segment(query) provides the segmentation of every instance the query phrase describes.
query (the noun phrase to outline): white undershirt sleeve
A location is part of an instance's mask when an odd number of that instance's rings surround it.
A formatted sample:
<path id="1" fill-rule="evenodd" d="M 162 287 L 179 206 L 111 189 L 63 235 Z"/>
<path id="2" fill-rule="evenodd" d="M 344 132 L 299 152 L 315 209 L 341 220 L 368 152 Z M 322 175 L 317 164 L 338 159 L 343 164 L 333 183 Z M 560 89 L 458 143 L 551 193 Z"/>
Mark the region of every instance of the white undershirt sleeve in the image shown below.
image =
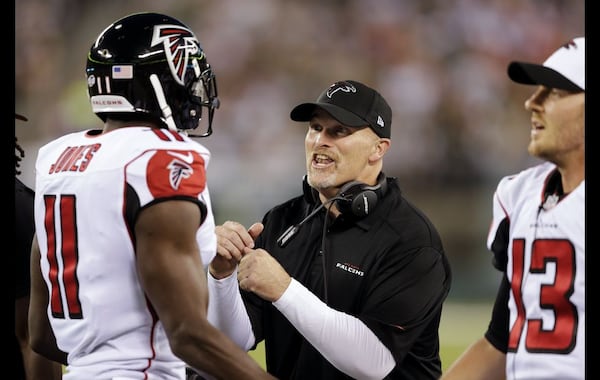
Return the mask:
<path id="1" fill-rule="evenodd" d="M 346 374 L 354 378 L 365 379 L 382 379 L 395 367 L 395 361 L 390 351 L 362 321 L 355 317 L 333 309 L 328 306 L 301 284 L 293 278 L 291 283 L 281 297 L 272 303 L 312 345 L 335 367 Z"/>
<path id="2" fill-rule="evenodd" d="M 208 321 L 227 335 L 239 346 L 243 349 L 247 351 L 254 345 L 255 339 L 250 321 L 238 287 L 237 272 L 234 272 L 231 276 L 218 280 L 208 273 L 207 275 L 208 279 L 209 301 L 207 317 Z"/>

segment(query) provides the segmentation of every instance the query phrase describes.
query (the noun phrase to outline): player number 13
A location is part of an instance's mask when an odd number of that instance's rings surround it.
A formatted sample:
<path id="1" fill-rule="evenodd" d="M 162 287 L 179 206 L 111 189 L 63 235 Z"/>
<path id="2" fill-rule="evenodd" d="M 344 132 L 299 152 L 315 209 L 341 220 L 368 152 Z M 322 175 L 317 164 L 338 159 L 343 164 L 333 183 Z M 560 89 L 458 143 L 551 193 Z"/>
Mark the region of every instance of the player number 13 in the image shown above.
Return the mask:
<path id="1" fill-rule="evenodd" d="M 576 306 L 569 300 L 574 291 L 574 284 L 576 271 L 575 250 L 570 241 L 562 239 L 538 239 L 533 242 L 529 274 L 546 273 L 547 264 L 554 263 L 556 269 L 553 283 L 542 284 L 539 293 L 539 308 L 552 311 L 554 315 L 554 324 L 548 328 L 540 316 L 526 316 L 526 309 L 523 304 L 522 289 L 525 270 L 524 263 L 525 239 L 514 239 L 513 244 L 513 276 L 511 282 L 511 289 L 516 303 L 517 317 L 510 330 L 508 350 L 512 352 L 516 352 L 526 325 L 525 349 L 529 352 L 565 354 L 571 352 L 575 346 L 578 326 L 578 315 Z"/>

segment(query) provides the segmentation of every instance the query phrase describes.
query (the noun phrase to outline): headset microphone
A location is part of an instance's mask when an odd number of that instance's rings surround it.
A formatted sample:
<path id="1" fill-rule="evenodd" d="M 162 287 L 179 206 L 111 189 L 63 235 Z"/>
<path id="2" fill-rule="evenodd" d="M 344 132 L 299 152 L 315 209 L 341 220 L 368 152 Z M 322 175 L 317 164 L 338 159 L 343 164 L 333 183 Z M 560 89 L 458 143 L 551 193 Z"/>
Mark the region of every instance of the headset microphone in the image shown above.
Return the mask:
<path id="1" fill-rule="evenodd" d="M 278 245 L 282 248 L 286 246 L 289 241 L 294 237 L 299 230 L 301 226 L 313 217 L 323 208 L 335 201 L 340 200 L 345 200 L 346 198 L 341 196 L 337 196 L 332 198 L 321 204 L 300 222 L 297 224 L 293 225 L 286 229 L 286 230 L 277 240 Z"/>

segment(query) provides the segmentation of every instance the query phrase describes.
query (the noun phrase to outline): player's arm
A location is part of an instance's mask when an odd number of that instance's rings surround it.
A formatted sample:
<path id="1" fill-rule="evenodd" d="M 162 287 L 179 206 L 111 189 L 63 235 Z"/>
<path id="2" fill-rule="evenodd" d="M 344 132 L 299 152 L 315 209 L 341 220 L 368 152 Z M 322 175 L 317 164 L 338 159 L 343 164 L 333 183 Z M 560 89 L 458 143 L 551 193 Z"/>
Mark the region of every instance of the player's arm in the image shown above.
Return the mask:
<path id="1" fill-rule="evenodd" d="M 494 347 L 485 337 L 481 337 L 467 348 L 442 376 L 439 380 L 498 380 L 505 379 L 505 354 Z"/>
<path id="2" fill-rule="evenodd" d="M 40 265 L 41 255 L 36 236 L 34 236 L 31 251 L 31 261 L 30 265 L 31 287 L 29 310 L 28 316 L 29 340 L 30 345 L 33 351 L 49 359 L 63 364 L 67 364 L 67 354 L 59 349 L 57 345 L 55 336 L 51 328 L 48 317 L 47 310 L 49 299 L 47 286 L 43 278 Z"/>
<path id="3" fill-rule="evenodd" d="M 141 211 L 135 226 L 137 267 L 141 283 L 151 303 L 163 324 L 173 352 L 190 366 L 220 378 L 243 379 L 273 379 L 249 355 L 208 322 L 207 317 L 208 294 L 206 278 L 196 238 L 196 234 L 201 216 L 201 209 L 192 202 L 181 200 L 170 200 L 155 204 Z"/>
<path id="4" fill-rule="evenodd" d="M 15 299 L 15 325 L 19 330 L 20 333 L 18 339 L 23 359 L 23 365 L 28 379 L 39 379 L 41 378 L 49 380 L 62 379 L 62 367 L 60 363 L 48 359 L 32 350 L 29 344 L 28 317 L 29 295 Z"/>

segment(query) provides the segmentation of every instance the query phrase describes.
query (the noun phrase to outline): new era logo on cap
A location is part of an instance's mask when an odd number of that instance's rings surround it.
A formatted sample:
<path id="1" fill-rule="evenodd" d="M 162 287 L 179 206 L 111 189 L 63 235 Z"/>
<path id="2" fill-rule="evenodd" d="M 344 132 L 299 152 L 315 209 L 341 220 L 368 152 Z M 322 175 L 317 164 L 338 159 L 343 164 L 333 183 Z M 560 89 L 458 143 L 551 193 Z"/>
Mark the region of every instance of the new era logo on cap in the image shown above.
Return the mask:
<path id="1" fill-rule="evenodd" d="M 390 138 L 391 130 L 391 118 L 392 114 L 391 109 L 383 97 L 375 90 L 359 82 L 351 80 L 347 80 L 334 83 L 319 96 L 315 102 L 303 103 L 295 107 L 290 114 L 291 119 L 295 121 L 308 121 L 312 118 L 315 108 L 319 107 L 323 109 L 342 124 L 352 127 L 358 127 L 367 125 L 379 136 L 385 138 Z"/>

